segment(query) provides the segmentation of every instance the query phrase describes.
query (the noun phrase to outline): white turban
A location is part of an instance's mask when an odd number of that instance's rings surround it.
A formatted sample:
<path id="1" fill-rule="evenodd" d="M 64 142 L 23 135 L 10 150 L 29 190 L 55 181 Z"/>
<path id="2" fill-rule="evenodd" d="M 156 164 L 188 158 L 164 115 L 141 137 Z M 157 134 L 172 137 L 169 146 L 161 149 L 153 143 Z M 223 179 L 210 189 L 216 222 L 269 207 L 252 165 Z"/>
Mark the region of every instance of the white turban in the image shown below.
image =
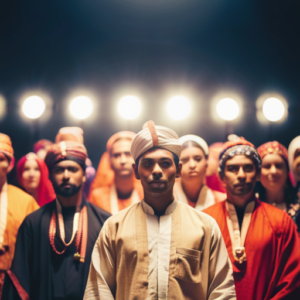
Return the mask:
<path id="1" fill-rule="evenodd" d="M 207 144 L 205 140 L 198 136 L 194 135 L 186 135 L 179 138 L 179 139 L 182 145 L 186 142 L 191 141 L 195 142 L 196 143 L 203 149 L 205 156 L 208 156 L 209 154 L 209 149 Z"/>
<path id="2" fill-rule="evenodd" d="M 132 141 L 131 146 L 131 154 L 135 161 L 136 161 L 139 156 L 146 152 L 153 147 L 158 147 L 166 149 L 175 154 L 179 157 L 181 150 L 181 144 L 179 140 L 178 135 L 172 130 L 168 128 L 160 126 L 156 126 L 153 121 L 149 121 L 143 125 L 143 130 L 139 131 L 136 135 Z"/>
<path id="3" fill-rule="evenodd" d="M 289 167 L 291 172 L 294 178 L 293 167 L 294 155 L 296 150 L 300 148 L 300 136 L 298 136 L 292 140 L 288 148 L 288 157 Z"/>

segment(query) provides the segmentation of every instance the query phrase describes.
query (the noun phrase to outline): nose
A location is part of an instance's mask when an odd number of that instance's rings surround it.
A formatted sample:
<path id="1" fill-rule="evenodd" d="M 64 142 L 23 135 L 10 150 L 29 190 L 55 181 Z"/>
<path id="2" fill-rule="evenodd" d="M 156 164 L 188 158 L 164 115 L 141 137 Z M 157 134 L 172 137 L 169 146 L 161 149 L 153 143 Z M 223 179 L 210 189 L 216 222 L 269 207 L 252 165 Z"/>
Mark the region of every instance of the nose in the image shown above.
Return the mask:
<path id="1" fill-rule="evenodd" d="M 68 180 L 69 178 L 69 172 L 66 168 L 63 173 L 63 178 L 64 180 Z"/>
<path id="2" fill-rule="evenodd" d="M 126 162 L 126 155 L 125 154 L 121 154 L 120 158 L 120 162 L 123 166 Z"/>
<path id="3" fill-rule="evenodd" d="M 154 166 L 152 173 L 152 174 L 155 179 L 158 179 L 162 177 L 162 170 L 157 162 Z"/>
<path id="4" fill-rule="evenodd" d="M 238 178 L 241 179 L 245 179 L 246 177 L 246 175 L 244 171 L 242 165 L 239 169 L 238 174 Z"/>
<path id="5" fill-rule="evenodd" d="M 271 174 L 276 174 L 277 170 L 275 165 L 272 165 L 270 170 Z"/>
<path id="6" fill-rule="evenodd" d="M 192 159 L 190 159 L 189 162 L 189 167 L 190 169 L 194 169 L 196 166 L 195 161 Z"/>

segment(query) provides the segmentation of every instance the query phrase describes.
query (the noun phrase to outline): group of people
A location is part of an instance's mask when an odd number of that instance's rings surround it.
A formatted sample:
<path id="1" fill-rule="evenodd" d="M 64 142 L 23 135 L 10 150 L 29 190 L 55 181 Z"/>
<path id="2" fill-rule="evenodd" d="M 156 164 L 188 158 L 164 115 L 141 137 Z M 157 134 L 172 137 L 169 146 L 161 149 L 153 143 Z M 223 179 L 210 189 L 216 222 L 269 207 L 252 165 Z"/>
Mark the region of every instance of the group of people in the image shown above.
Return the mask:
<path id="1" fill-rule="evenodd" d="M 92 165 L 85 148 L 82 129 L 75 127 L 66 127 L 59 130 L 54 143 L 44 139 L 35 144 L 34 151 L 21 158 L 17 164 L 17 175 L 20 188 L 7 184 L 7 175 L 14 166 L 13 148 L 9 136 L 0 133 L 0 298 L 5 300 L 20 299 L 117 299 L 121 300 L 138 299 L 299 299 L 300 291 L 300 188 L 300 136 L 296 137 L 287 149 L 276 141 L 266 143 L 256 149 L 253 144 L 241 137 L 234 140 L 208 146 L 204 139 L 195 135 L 178 136 L 173 130 L 148 121 L 138 133 L 124 131 L 114 134 L 108 141 L 96 172 Z"/>

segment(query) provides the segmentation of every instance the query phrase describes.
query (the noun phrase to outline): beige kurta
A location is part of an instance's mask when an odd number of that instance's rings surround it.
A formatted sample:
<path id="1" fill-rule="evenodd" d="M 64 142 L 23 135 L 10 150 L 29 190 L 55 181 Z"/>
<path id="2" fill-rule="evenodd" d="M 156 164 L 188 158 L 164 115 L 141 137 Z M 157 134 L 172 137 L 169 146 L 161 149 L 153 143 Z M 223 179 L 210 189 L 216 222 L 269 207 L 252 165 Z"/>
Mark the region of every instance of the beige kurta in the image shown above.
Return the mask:
<path id="1" fill-rule="evenodd" d="M 168 207 L 164 215 L 158 218 L 151 207 L 142 201 L 108 219 L 101 231 L 94 248 L 88 281 L 85 293 L 84 299 L 103 299 L 107 300 L 116 299 L 124 300 L 135 299 L 217 299 L 236 299 L 231 264 L 219 229 L 215 221 L 207 215 L 179 202 L 175 201 Z"/>

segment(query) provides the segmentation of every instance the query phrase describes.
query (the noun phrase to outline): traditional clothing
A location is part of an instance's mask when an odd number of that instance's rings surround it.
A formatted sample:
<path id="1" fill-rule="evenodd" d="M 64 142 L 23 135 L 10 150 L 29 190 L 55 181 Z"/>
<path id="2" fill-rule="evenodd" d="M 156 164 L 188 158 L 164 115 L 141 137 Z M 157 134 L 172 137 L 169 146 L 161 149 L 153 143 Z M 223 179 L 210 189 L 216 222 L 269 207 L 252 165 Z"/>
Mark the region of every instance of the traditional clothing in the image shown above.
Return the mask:
<path id="1" fill-rule="evenodd" d="M 222 233 L 233 268 L 237 299 L 246 300 L 261 299 L 259 300 L 276 299 L 298 299 L 300 292 L 300 242 L 295 225 L 290 217 L 284 212 L 277 208 L 256 199 L 248 203 L 245 208 L 235 207 L 230 201 L 224 201 L 214 205 L 204 210 L 204 212 L 211 216 L 217 221 Z M 258 171 L 261 166 L 261 160 L 259 155 L 252 144 L 243 139 L 225 143 L 223 151 L 220 156 L 220 173 L 223 177 L 226 161 L 236 155 L 244 155 L 252 159 Z"/>
<path id="2" fill-rule="evenodd" d="M 104 221 L 111 215 L 89 203 L 83 198 L 79 207 L 62 207 L 57 199 L 45 205 L 40 209 L 26 218 L 19 229 L 15 254 L 11 269 L 5 280 L 3 295 L 4 299 L 47 299 L 68 299 L 77 300 L 82 299 L 88 274 L 92 250 Z M 50 148 L 45 159 L 50 172 L 57 163 L 64 160 L 72 160 L 76 162 L 84 169 L 87 152 L 83 144 L 68 141 L 55 144 Z"/>
<path id="3" fill-rule="evenodd" d="M 216 204 L 204 210 L 204 212 L 211 216 L 217 221 L 223 236 L 233 268 L 237 299 L 246 300 L 261 299 L 259 300 L 276 299 L 299 299 L 300 291 L 300 242 L 295 225 L 290 217 L 284 212 L 279 209 L 256 199 L 254 207 L 250 219 L 250 223 L 245 235 L 244 245 L 246 257 L 246 261 L 240 263 L 233 257 L 233 245 L 228 225 L 229 214 L 226 207 L 226 201 Z M 244 223 L 241 230 L 243 234 Z"/>
<path id="4" fill-rule="evenodd" d="M 220 231 L 214 220 L 201 212 L 195 210 L 184 204 L 174 201 L 168 206 L 164 214 L 159 217 L 155 215 L 154 210 L 144 200 L 112 216 L 104 226 L 96 243 L 93 253 L 89 277 L 85 293 L 84 299 L 118 299 L 122 300 L 137 299 L 236 299 L 231 266 Z M 154 147 L 161 147 L 179 155 L 181 145 L 175 132 L 167 128 L 156 126 L 151 121 L 146 124 L 147 128 L 138 133 L 132 143 L 132 155 L 136 160 L 144 153 Z"/>
<path id="5" fill-rule="evenodd" d="M 19 227 L 27 215 L 39 208 L 39 207 L 34 198 L 29 195 L 18 188 L 8 184 L 5 182 L 0 193 L 0 299 L 2 290 L 5 271 L 9 269 L 14 256 L 16 239 Z M 9 171 L 13 166 L 14 159 L 13 156 L 13 149 L 11 143 L 10 138 L 4 134 L 0 134 L 0 152 L 4 153 L 10 160 Z"/>
<path id="6" fill-rule="evenodd" d="M 51 181 L 49 179 L 49 174 L 48 169 L 44 161 L 35 154 L 33 153 L 29 153 L 21 158 L 18 163 L 17 166 L 17 174 L 18 180 L 20 185 L 23 186 L 22 180 L 23 181 L 22 177 L 24 170 L 24 168 L 26 161 L 32 159 L 36 161 L 38 165 L 40 172 L 40 180 L 39 184 L 37 188 L 38 192 L 38 197 L 36 200 L 38 204 L 40 207 L 54 200 L 56 197 Z"/>
<path id="7" fill-rule="evenodd" d="M 34 153 L 35 153 L 42 159 L 44 159 L 50 146 L 54 145 L 52 144 L 54 143 L 49 140 L 45 139 L 42 139 L 35 143 L 33 149 Z"/>
<path id="8" fill-rule="evenodd" d="M 113 215 L 125 208 L 142 200 L 143 198 L 143 191 L 140 182 L 136 179 L 133 173 L 132 180 L 134 188 L 129 198 L 125 199 L 119 199 L 117 193 L 116 187 L 114 182 L 115 178 L 115 175 L 110 163 L 110 154 L 113 145 L 117 140 L 122 139 L 127 139 L 131 140 L 135 137 L 135 132 L 123 131 L 115 134 L 108 140 L 106 147 L 107 151 L 102 155 L 97 171 L 95 178 L 92 184 L 91 191 L 89 197 L 89 201 L 95 205 L 109 212 Z"/>

